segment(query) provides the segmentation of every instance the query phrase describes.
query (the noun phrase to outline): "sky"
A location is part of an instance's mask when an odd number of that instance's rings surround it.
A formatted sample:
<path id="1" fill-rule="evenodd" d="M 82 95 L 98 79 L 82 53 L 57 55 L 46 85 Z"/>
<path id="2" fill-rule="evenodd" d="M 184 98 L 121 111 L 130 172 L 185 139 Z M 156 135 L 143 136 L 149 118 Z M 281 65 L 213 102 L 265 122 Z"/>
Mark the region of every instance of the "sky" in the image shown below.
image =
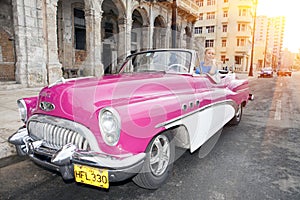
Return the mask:
<path id="1" fill-rule="evenodd" d="M 284 48 L 288 48 L 291 52 L 299 52 L 300 46 L 300 0 L 258 0 L 257 15 L 266 15 L 270 17 L 279 16 L 285 16 L 286 18 L 285 30 L 284 37 L 284 42 L 283 46 Z"/>

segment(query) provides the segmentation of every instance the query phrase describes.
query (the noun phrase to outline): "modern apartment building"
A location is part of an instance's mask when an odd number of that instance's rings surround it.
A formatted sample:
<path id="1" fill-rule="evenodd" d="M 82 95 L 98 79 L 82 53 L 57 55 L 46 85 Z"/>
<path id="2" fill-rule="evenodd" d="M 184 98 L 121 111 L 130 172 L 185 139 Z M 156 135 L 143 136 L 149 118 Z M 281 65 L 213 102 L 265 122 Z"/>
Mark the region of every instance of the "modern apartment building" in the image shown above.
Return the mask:
<path id="1" fill-rule="evenodd" d="M 250 65 L 252 37 L 254 13 L 254 0 L 196 0 L 196 2 L 200 7 L 199 19 L 195 25 L 195 37 L 202 37 L 206 40 L 203 48 L 208 47 L 214 47 L 216 51 L 216 58 L 223 67 L 225 66 L 232 67 L 238 71 L 248 71 Z"/>
<path id="2" fill-rule="evenodd" d="M 284 34 L 285 22 L 285 17 L 283 16 L 277 16 L 279 17 L 275 17 L 269 18 L 268 38 L 267 48 L 271 50 L 272 60 L 271 65 L 273 69 L 277 69 L 280 68 L 282 56 L 282 51 Z"/>
<path id="3" fill-rule="evenodd" d="M 262 16 L 257 16 L 255 36 L 255 49 L 254 60 L 257 64 L 257 69 L 264 67 L 271 67 L 275 70 L 279 68 L 282 63 L 283 42 L 285 26 L 285 17 L 283 16 L 272 17 Z"/>
<path id="4" fill-rule="evenodd" d="M 268 56 L 264 56 L 268 53 L 268 48 L 266 48 L 266 46 L 268 42 L 268 36 L 267 38 L 268 32 L 268 27 L 269 21 L 267 16 L 257 16 L 256 21 L 255 35 L 254 51 L 254 55 L 253 62 L 256 63 L 256 70 L 259 70 L 264 67 L 268 67 L 270 62 Z"/>

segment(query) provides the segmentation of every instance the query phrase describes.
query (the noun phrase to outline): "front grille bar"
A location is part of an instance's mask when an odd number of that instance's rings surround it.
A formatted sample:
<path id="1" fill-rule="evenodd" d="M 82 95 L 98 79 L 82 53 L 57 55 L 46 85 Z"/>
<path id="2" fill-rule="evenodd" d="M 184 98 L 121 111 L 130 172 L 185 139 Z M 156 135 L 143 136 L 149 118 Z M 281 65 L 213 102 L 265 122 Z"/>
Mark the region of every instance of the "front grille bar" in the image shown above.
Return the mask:
<path id="1" fill-rule="evenodd" d="M 53 148 L 58 149 L 65 145 L 69 143 L 76 145 L 78 149 L 83 150 L 89 150 L 89 145 L 87 140 L 83 136 L 76 132 L 72 130 L 52 124 L 34 121 L 30 121 L 28 127 L 30 135 L 39 140 L 39 139 L 43 139 L 45 143 L 49 148 Z"/>

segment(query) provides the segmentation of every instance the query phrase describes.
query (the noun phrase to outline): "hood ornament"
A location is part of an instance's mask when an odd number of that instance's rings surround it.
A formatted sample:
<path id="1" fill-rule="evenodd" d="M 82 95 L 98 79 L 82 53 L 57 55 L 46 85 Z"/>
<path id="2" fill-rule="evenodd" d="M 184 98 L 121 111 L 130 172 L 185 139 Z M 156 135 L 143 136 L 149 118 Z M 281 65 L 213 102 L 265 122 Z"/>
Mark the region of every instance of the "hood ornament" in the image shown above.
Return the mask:
<path id="1" fill-rule="evenodd" d="M 55 109 L 55 108 L 54 104 L 47 102 L 41 102 L 39 105 L 40 109 L 44 110 L 45 111 L 51 111 Z"/>

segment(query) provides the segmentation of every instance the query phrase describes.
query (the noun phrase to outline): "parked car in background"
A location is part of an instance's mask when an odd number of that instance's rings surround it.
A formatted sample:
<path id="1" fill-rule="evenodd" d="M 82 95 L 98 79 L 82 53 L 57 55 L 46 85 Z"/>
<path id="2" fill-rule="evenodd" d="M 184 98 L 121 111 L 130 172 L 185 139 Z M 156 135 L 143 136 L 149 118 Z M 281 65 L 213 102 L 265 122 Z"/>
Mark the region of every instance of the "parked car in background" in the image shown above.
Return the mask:
<path id="1" fill-rule="evenodd" d="M 259 72 L 259 77 L 263 77 L 261 78 L 266 77 L 273 77 L 273 69 L 270 67 L 265 68 L 261 69 L 260 74 Z"/>
<path id="2" fill-rule="evenodd" d="M 282 68 L 284 69 L 279 69 L 277 72 L 277 76 L 292 76 L 292 71 L 287 68 Z"/>
<path id="3" fill-rule="evenodd" d="M 70 180 L 103 188 L 109 188 L 109 183 L 122 181 L 131 178 L 138 186 L 149 189 L 156 189 L 163 185 L 171 172 L 175 156 L 175 146 L 187 149 L 192 153 L 202 146 L 210 147 L 212 138 L 221 133 L 223 126 L 229 123 L 237 126 L 242 118 L 243 110 L 249 100 L 254 98 L 249 93 L 248 80 L 238 80 L 233 73 L 223 74 L 218 83 L 208 74 L 197 74 L 193 71 L 199 66 L 199 57 L 196 51 L 183 49 L 158 49 L 136 53 L 128 57 L 118 73 L 101 77 L 88 77 L 68 80 L 62 79 L 57 82 L 42 89 L 38 96 L 31 97 L 18 100 L 19 109 L 24 125 L 13 135 L 8 140 L 16 146 L 19 155 L 26 155 L 36 163 L 50 169 L 58 171 L 65 180 Z"/>

